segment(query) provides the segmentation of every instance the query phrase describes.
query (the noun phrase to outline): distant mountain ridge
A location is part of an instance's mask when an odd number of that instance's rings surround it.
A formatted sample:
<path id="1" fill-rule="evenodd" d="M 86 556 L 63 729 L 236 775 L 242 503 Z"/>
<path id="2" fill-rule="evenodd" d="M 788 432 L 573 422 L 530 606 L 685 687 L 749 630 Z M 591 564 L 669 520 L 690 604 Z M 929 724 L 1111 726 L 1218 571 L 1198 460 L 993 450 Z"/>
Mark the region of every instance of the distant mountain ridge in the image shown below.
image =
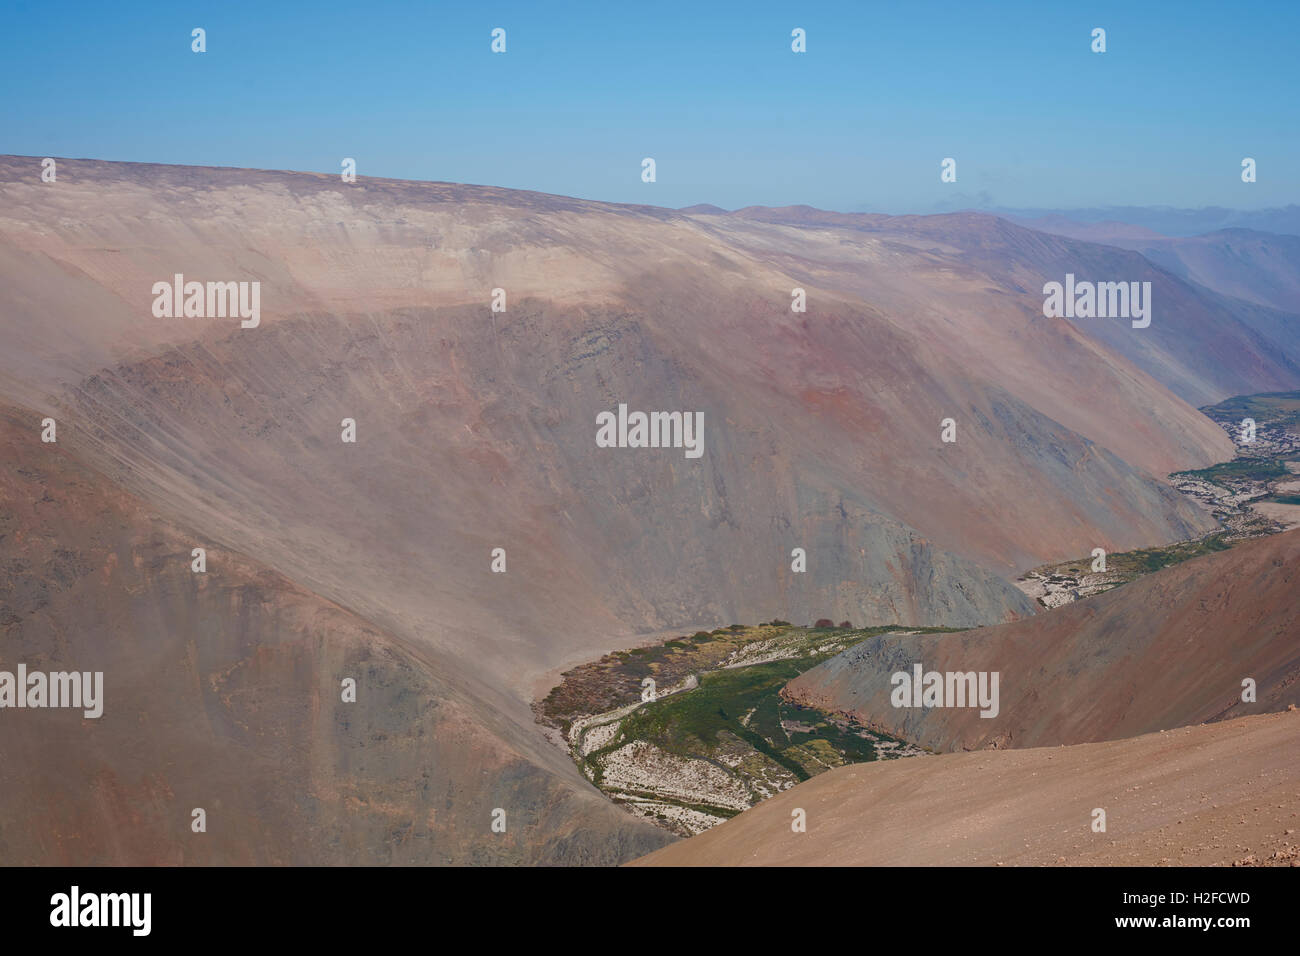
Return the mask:
<path id="1" fill-rule="evenodd" d="M 1276 234 L 1241 228 L 1224 229 L 1184 238 L 1163 237 L 1140 228 L 1111 223 L 1084 225 L 1061 220 L 1022 223 L 1045 231 L 1136 251 L 1153 263 L 1175 275 L 1240 300 L 1281 310 L 1293 315 L 1300 313 L 1300 236 Z"/>
<path id="2" fill-rule="evenodd" d="M 1252 210 L 1206 207 L 1198 209 L 1186 209 L 1158 206 L 1119 206 L 1072 209 L 1038 209 L 988 208 L 989 212 L 1038 229 L 1039 223 L 1063 220 L 1082 225 L 1095 225 L 1111 222 L 1142 228 L 1166 237 L 1188 237 L 1226 229 L 1239 228 L 1285 235 L 1300 235 L 1300 205 L 1291 204 L 1283 207 Z"/>

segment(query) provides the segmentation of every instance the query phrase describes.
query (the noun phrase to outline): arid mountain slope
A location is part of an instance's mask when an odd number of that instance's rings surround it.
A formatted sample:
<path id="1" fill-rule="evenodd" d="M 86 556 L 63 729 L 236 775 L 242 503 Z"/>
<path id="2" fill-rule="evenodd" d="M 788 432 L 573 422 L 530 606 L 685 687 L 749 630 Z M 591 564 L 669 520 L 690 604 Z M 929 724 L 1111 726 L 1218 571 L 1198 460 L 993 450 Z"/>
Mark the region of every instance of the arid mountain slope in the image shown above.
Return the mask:
<path id="1" fill-rule="evenodd" d="M 449 668 L 424 648 L 412 648 L 240 554 L 215 547 L 202 536 L 151 516 L 144 505 L 77 461 L 58 443 L 41 443 L 37 416 L 7 406 L 0 409 L 0 670 L 103 672 L 103 716 L 87 720 L 80 709 L 0 711 L 0 862 L 7 865 L 615 863 L 666 842 L 667 834 L 634 819 L 596 794 L 559 751 L 541 766 L 532 739 L 443 680 Z M 191 548 L 207 547 L 207 572 L 191 571 Z M 206 833 L 191 831 L 193 808 L 206 810 Z M 494 809 L 506 809 L 506 833 L 491 832 Z M 356 702 L 342 702 L 342 680 L 356 680 Z"/>
<path id="2" fill-rule="evenodd" d="M 314 323 L 328 312 L 343 328 L 321 338 L 342 350 L 319 356 L 298 328 L 285 334 L 302 343 L 284 379 L 370 363 L 321 385 L 367 387 L 378 374 L 376 412 L 426 407 L 437 389 L 449 421 L 436 443 L 467 435 L 461 397 L 497 405 L 476 434 L 479 445 L 508 450 L 560 441 L 575 471 L 603 473 L 611 456 L 651 470 L 650 486 L 695 508 L 701 495 L 734 494 L 739 478 L 701 473 L 732 450 L 675 466 L 681 493 L 664 487 L 666 455 L 596 455 L 594 413 L 623 400 L 642 408 L 671 408 L 676 400 L 705 412 L 711 444 L 730 441 L 740 467 L 759 462 L 758 494 L 812 499 L 780 507 L 747 541 L 725 542 L 728 553 L 748 552 L 776 521 L 797 528 L 803 513 L 844 492 L 887 525 L 894 520 L 938 548 L 1003 573 L 1071 553 L 1101 535 L 1114 548 L 1205 530 L 1202 516 L 1149 477 L 1227 457 L 1223 433 L 1146 376 L 1114 359 L 1066 324 L 1036 323 L 1023 304 L 967 295 L 982 276 L 959 276 L 933 256 L 871 240 L 842 252 L 834 270 L 892 277 L 877 293 L 847 298 L 812 287 L 807 315 L 789 312 L 791 278 L 778 268 L 802 242 L 810 256 L 823 254 L 826 242 L 772 228 L 767 251 L 730 246 L 700 222 L 668 212 L 471 187 L 364 182 L 352 189 L 324 176 L 65 162 L 58 185 L 6 185 L 14 306 L 7 320 L 16 345 L 7 377 L 56 404 L 90 377 L 193 342 L 223 342 L 222 375 L 236 376 L 241 361 L 279 322 Z M 149 313 L 151 284 L 178 271 L 201 277 L 260 276 L 266 289 L 262 328 L 242 331 L 208 320 L 158 320 Z M 301 403 L 312 397 L 251 389 L 266 417 L 285 420 L 274 400 Z M 956 447 L 938 443 L 939 421 L 951 415 L 962 430 Z M 834 577 L 814 584 L 809 602 L 856 601 L 831 594 Z M 129 409 L 99 408 L 105 430 L 135 417 Z M 512 307 L 502 315 L 487 311 L 493 287 L 506 289 Z M 744 572 L 770 594 L 779 581 L 757 567 Z M 367 417 L 368 459 L 379 460 L 372 417 Z M 535 507 L 554 509 L 549 488 Z M 89 302 L 92 281 L 108 294 Z M 762 552 L 763 568 L 786 566 Z M 647 626 L 680 624 L 662 614 Z M 539 435 L 536 407 L 550 417 Z M 22 161 L 6 161 L 16 181 Z"/>
<path id="3" fill-rule="evenodd" d="M 1120 352 L 1069 323 L 1042 321 L 1039 297 L 1006 285 L 1005 271 L 932 239 L 694 215 L 483 187 L 367 180 L 343 185 L 336 176 L 60 160 L 57 183 L 40 183 L 38 158 L 0 158 L 0 398 L 59 421 L 59 449 L 136 499 L 143 514 L 201 534 L 213 550 L 240 554 L 427 663 L 428 674 L 491 739 L 443 734 L 441 765 L 465 769 L 501 745 L 523 762 L 481 773 L 483 787 L 522 777 L 536 802 L 571 786 L 575 769 L 537 730 L 529 705 L 539 677 L 660 630 L 775 618 L 964 626 L 1015 620 L 1034 608 L 1007 579 L 1018 570 L 1088 552 L 1160 543 L 1208 530 L 1209 519 L 1162 480 L 1169 471 L 1227 459 L 1232 447 L 1220 429 Z M 155 316 L 153 285 L 179 274 L 194 282 L 260 282 L 261 322 L 243 330 L 237 318 Z M 702 450 L 597 447 L 596 416 L 626 402 L 631 410 L 702 413 Z M 167 623 L 179 639 L 195 626 L 224 628 L 224 604 Z M 126 642 L 138 625 L 110 615 L 107 633 Z M 941 217 L 957 233 L 996 221 Z M 791 573 L 793 548 L 807 549 L 807 574 Z M 808 312 L 791 312 L 793 287 L 808 291 Z M 957 443 L 940 442 L 942 419 L 956 421 Z M 491 571 L 493 548 L 505 549 L 507 573 Z M 342 420 L 356 421 L 356 443 L 341 442 Z M 55 635 L 46 632 L 28 651 L 48 654 Z M 87 545 L 73 526 L 63 528 L 72 551 Z M 11 570 L 8 587 L 25 587 L 26 566 Z M 477 853 L 473 832 L 450 855 Z M 535 844 L 567 835 L 559 823 Z M 506 311 L 490 309 L 499 288 Z"/>
<path id="4" fill-rule="evenodd" d="M 1053 328 L 1064 324 L 1147 372 L 1197 407 L 1237 394 L 1293 388 L 1300 382 L 1300 323 L 1295 314 L 1300 305 L 1292 300 L 1281 309 L 1260 303 L 1286 303 L 1288 298 L 1230 297 L 1263 278 L 1261 268 L 1272 276 L 1262 287 L 1283 290 L 1300 281 L 1294 264 L 1283 250 L 1287 237 L 1278 237 L 1268 266 L 1256 268 L 1249 262 L 1220 263 L 1215 269 L 1166 271 L 1120 242 L 1091 242 L 1035 231 L 986 214 L 964 213 L 940 216 L 888 216 L 829 213 L 804 207 L 772 208 L 754 207 L 723 216 L 700 216 L 726 230 L 738 230 L 745 221 L 784 225 L 814 232 L 832 226 L 836 234 L 852 232 L 881 239 L 897 248 L 903 242 L 940 257 L 945 272 L 979 275 L 985 288 L 973 283 L 969 294 L 993 291 L 1027 308 L 1035 322 Z M 1064 282 L 1067 274 L 1092 282 L 1151 282 L 1151 326 L 1137 330 L 1122 319 L 1045 319 L 1042 314 L 1044 281 Z M 853 288 L 858 281 L 855 270 L 826 281 L 836 288 Z M 1013 377 L 1022 363 L 1008 361 Z M 1085 382 L 1072 382 L 1072 388 L 1087 389 Z M 1209 280 L 1209 289 L 1196 283 L 1202 278 Z"/>
<path id="5" fill-rule="evenodd" d="M 1300 713 L 1285 712 L 1163 732 L 1119 741 L 1017 751 L 965 753 L 848 766 L 820 775 L 747 811 L 717 827 L 636 861 L 637 865 L 689 866 L 772 865 L 828 866 L 1013 865 L 1290 865 L 1300 858 Z M 806 813 L 806 833 L 792 832 L 792 814 L 798 807 Z M 1093 832 L 1096 809 L 1105 811 L 1106 832 Z"/>
<path id="6" fill-rule="evenodd" d="M 851 714 L 865 723 L 938 750 L 1045 746 L 1120 738 L 1185 725 L 1282 709 L 1300 700 L 1300 529 L 1169 567 L 1124 586 L 1022 622 L 950 634 L 869 639 L 793 680 L 783 693 L 792 700 Z M 929 672 L 999 672 L 1000 713 L 982 718 L 977 707 L 894 707 L 891 702 L 891 674 L 912 671 L 918 662 Z M 1255 681 L 1257 702 L 1242 702 L 1243 679 Z"/>

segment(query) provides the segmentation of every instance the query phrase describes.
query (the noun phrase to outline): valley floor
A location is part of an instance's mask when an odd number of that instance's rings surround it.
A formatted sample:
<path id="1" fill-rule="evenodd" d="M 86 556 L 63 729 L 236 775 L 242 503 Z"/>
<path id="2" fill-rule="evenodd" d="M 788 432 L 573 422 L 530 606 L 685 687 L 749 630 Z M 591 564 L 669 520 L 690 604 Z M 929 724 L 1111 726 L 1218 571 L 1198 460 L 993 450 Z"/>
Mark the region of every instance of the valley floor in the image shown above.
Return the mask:
<path id="1" fill-rule="evenodd" d="M 857 725 L 843 717 L 793 705 L 779 696 L 782 688 L 792 678 L 870 635 L 889 632 L 894 628 L 810 628 L 775 622 L 754 627 L 733 626 L 611 655 L 565 673 L 563 682 L 537 705 L 540 720 L 558 730 L 583 773 L 609 797 L 633 813 L 685 837 L 702 832 L 756 804 L 822 772 L 850 763 L 923 755 L 927 751 Z M 655 681 L 652 694 L 642 681 Z"/>

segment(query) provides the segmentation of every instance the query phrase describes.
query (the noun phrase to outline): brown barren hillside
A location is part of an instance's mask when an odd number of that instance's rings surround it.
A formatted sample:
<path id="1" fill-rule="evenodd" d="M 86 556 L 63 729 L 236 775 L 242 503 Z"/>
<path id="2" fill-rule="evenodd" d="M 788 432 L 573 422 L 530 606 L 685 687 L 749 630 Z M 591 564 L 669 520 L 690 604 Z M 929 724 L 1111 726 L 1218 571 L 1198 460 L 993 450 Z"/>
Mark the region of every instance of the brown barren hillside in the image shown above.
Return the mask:
<path id="1" fill-rule="evenodd" d="M 834 223 L 809 226 L 586 201 L 496 188 L 263 171 L 60 160 L 58 183 L 41 183 L 39 158 L 0 156 L 0 398 L 30 411 L 13 440 L 38 440 L 40 418 L 59 420 L 59 445 L 33 449 L 32 473 L 57 474 L 40 456 L 64 455 L 134 501 L 135 520 L 167 523 L 255 566 L 421 662 L 429 694 L 459 708 L 462 732 L 438 732 L 434 757 L 349 764 L 362 805 L 395 807 L 393 827 L 376 831 L 372 816 L 338 818 L 338 842 L 281 858 L 409 859 L 607 859 L 583 841 L 612 827 L 624 836 L 600 843 L 617 859 L 644 848 L 536 726 L 530 705 L 540 677 L 662 631 L 774 619 L 969 626 L 1023 619 L 1036 608 L 1009 580 L 1015 572 L 1102 546 L 1121 551 L 1209 531 L 1211 520 L 1164 481 L 1167 472 L 1227 459 L 1230 440 L 1158 376 L 1085 328 L 1042 318 L 1037 244 L 1072 255 L 1068 242 L 1021 229 L 995 256 L 970 254 L 996 222 L 988 217 L 889 221 L 870 234 Z M 150 640 L 232 643 L 227 665 L 288 638 L 273 630 L 243 639 L 244 608 L 227 600 L 171 606 L 144 581 L 90 578 L 99 588 L 52 623 L 32 607 L 4 625 L 4 658 L 52 656 L 64 643 L 130 647 Z M 617 408 L 702 414 L 704 454 L 692 459 L 679 448 L 598 448 L 595 416 Z M 153 286 L 179 275 L 192 282 L 260 282 L 261 319 L 253 329 L 230 317 L 155 316 Z M 39 757 L 74 768 L 73 776 L 144 774 L 156 758 L 115 737 L 91 752 L 76 732 L 12 762 L 19 776 Z M 413 787 L 427 768 L 443 809 L 460 823 L 418 852 L 410 842 L 424 806 L 379 798 L 390 782 Z M 66 504 L 30 512 L 28 531 L 100 568 L 94 522 L 66 520 Z M 527 814 L 558 806 L 525 836 L 483 844 L 480 801 L 505 788 Z M 30 847 L 60 831 L 83 840 L 94 816 L 82 803 L 64 816 L 28 820 Z M 45 586 L 52 570 L 19 552 L 0 584 L 14 595 Z M 291 761 L 269 760 L 247 784 L 262 792 L 311 776 Z M 37 478 L 15 484 L 3 511 L 15 515 L 55 494 Z M 316 725 L 293 739 L 304 754 L 343 745 L 334 725 Z M 246 859 L 248 835 L 212 828 L 215 859 Z M 332 689 L 338 677 L 327 656 L 303 658 L 294 674 Z M 169 748 L 183 747 L 190 725 L 179 717 L 154 720 Z M 121 567 L 154 567 L 133 533 L 119 547 Z M 1178 371 L 1211 393 L 1222 385 L 1214 363 Z M 282 675 L 272 668 L 246 697 L 270 694 Z M 419 729 L 397 717 L 379 731 L 390 739 Z M 807 573 L 791 572 L 792 549 L 806 549 Z M 957 443 L 939 441 L 944 418 L 957 423 Z M 793 289 L 807 292 L 807 312 L 791 311 Z M 129 840 L 103 858 L 135 860 Z M 148 596 L 121 613 L 127 587 Z M 343 420 L 356 423 L 356 443 L 341 441 Z M 496 548 L 506 552 L 506 574 L 491 570 Z M 182 567 L 168 587 L 196 587 Z"/>
<path id="2" fill-rule="evenodd" d="M 850 714 L 864 723 L 938 750 L 1045 746 L 1120 738 L 1179 726 L 1282 709 L 1300 702 L 1300 529 L 1253 541 L 1161 570 L 1124 586 L 1014 624 L 941 635 L 871 638 L 792 680 L 783 693 L 789 700 Z M 914 708 L 891 705 L 892 673 L 912 673 L 915 663 L 937 672 L 999 672 L 1001 712 L 991 718 L 970 707 Z M 1257 699 L 1253 704 L 1242 700 L 1244 679 L 1255 682 Z"/>
<path id="3" fill-rule="evenodd" d="M 158 518 L 54 443 L 42 443 L 31 412 L 0 405 L 0 670 L 103 672 L 102 716 L 87 720 L 80 709 L 0 710 L 0 865 L 535 864 L 614 863 L 664 843 L 669 835 L 622 812 L 592 790 L 560 752 L 540 767 L 530 738 L 445 681 L 446 664 L 304 590 L 247 557 Z M 207 547 L 207 572 L 191 571 L 193 547 Z M 507 809 L 507 833 L 490 830 L 495 808 Z M 206 833 L 190 831 L 194 808 L 206 810 Z M 342 702 L 342 680 L 356 680 L 356 702 Z"/>
<path id="4" fill-rule="evenodd" d="M 1018 751 L 986 751 L 847 766 L 822 774 L 745 812 L 719 826 L 636 861 L 636 865 L 679 866 L 784 865 L 796 866 L 1061 865 L 1300 865 L 1300 712 L 1284 712 L 1156 733 L 1120 741 Z M 791 832 L 795 809 L 806 813 L 806 833 Z M 1105 811 L 1106 832 L 1093 832 L 1096 809 Z"/>

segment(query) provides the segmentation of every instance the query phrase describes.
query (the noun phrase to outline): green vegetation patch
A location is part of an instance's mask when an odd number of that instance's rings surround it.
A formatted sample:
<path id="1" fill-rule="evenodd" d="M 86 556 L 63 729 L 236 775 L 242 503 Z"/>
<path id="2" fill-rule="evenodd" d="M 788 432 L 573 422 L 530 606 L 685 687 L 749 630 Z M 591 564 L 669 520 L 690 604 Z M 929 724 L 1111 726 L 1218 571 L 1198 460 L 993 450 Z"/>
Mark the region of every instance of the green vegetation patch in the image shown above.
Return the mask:
<path id="1" fill-rule="evenodd" d="M 1166 546 L 1112 554 L 1107 556 L 1107 571 L 1133 572 L 1145 574 L 1207 554 L 1228 550 L 1231 546 L 1224 533 L 1217 533 L 1195 541 L 1181 542 Z"/>
<path id="2" fill-rule="evenodd" d="M 1300 425 L 1300 392 L 1265 393 L 1232 397 L 1214 405 L 1203 407 L 1202 411 L 1214 420 L 1236 423 L 1247 417 L 1252 418 L 1258 423 L 1287 426 Z"/>
<path id="3" fill-rule="evenodd" d="M 1175 477 L 1183 477 L 1202 480 L 1230 490 L 1232 481 L 1266 481 L 1290 474 L 1281 461 L 1273 459 L 1260 459 L 1240 458 L 1232 461 L 1216 464 L 1207 468 L 1173 473 Z"/>
<path id="4" fill-rule="evenodd" d="M 846 719 L 787 703 L 779 694 L 791 679 L 865 639 L 901 629 L 923 633 L 948 632 L 962 629 L 883 626 L 864 628 L 808 628 L 775 621 L 769 624 L 704 632 L 629 651 L 613 653 L 565 673 L 563 682 L 537 705 L 539 718 L 570 733 L 573 721 L 639 704 L 618 722 L 617 732 L 594 752 L 574 757 L 595 785 L 617 800 L 652 800 L 724 817 L 737 813 L 709 802 L 684 802 L 670 783 L 659 794 L 612 785 L 606 779 L 606 759 L 631 743 L 646 742 L 664 753 L 688 760 L 703 760 L 722 770 L 750 794 L 751 803 L 784 786 L 844 764 L 878 759 L 875 743 L 895 740 L 854 725 Z M 660 693 L 694 675 L 700 684 L 641 704 L 641 674 L 653 675 Z M 681 830 L 651 808 L 645 810 L 671 829 Z M 743 663 L 749 653 L 757 663 Z M 762 659 L 780 653 L 781 660 Z"/>
<path id="5" fill-rule="evenodd" d="M 845 632 L 846 640 L 833 650 L 817 653 L 815 647 L 827 645 L 826 629 L 800 629 L 805 652 L 796 657 L 704 673 L 696 689 L 647 704 L 623 720 L 618 741 L 603 750 L 611 750 L 637 740 L 650 742 L 663 751 L 686 758 L 715 759 L 728 733 L 804 780 L 829 766 L 877 759 L 872 739 L 890 739 L 870 734 L 821 713 L 792 705 L 779 696 L 787 682 L 832 656 L 870 636 L 900 629 L 892 625 Z M 916 628 L 925 633 L 954 631 L 949 628 Z"/>
<path id="6" fill-rule="evenodd" d="M 622 731 L 626 739 L 650 741 L 666 752 L 688 757 L 713 755 L 717 748 L 719 732 L 728 731 L 773 759 L 777 759 L 776 750 L 763 739 L 775 733 L 784 738 L 780 729 L 779 692 L 785 684 L 811 666 L 809 658 L 777 661 L 705 674 L 697 689 L 642 707 L 623 722 Z M 790 769 L 803 772 L 797 763 L 777 760 Z M 753 710 L 747 726 L 741 722 Z"/>
<path id="7" fill-rule="evenodd" d="M 814 635 L 808 628 L 795 627 L 783 621 L 765 625 L 753 626 L 735 625 L 668 640 L 659 644 L 613 652 L 597 660 L 566 671 L 561 682 L 535 708 L 540 719 L 567 732 L 573 720 L 579 717 L 607 712 L 640 700 L 643 678 L 652 678 L 660 692 L 677 685 L 688 676 L 712 670 L 747 645 L 773 639 L 825 643 L 835 636 L 833 631 L 823 630 Z M 892 629 L 892 626 L 845 631 L 846 639 L 856 640 Z"/>
<path id="8" fill-rule="evenodd" d="M 1181 542 L 1163 546 L 1108 554 L 1106 574 L 1123 577 L 1113 582 L 1113 586 L 1120 586 L 1140 576 L 1208 554 L 1226 550 L 1234 546 L 1225 532 L 1218 532 L 1197 540 Z M 1069 574 L 1084 576 L 1091 574 L 1091 558 L 1080 558 L 1076 560 L 1037 568 L 1038 573 Z"/>

